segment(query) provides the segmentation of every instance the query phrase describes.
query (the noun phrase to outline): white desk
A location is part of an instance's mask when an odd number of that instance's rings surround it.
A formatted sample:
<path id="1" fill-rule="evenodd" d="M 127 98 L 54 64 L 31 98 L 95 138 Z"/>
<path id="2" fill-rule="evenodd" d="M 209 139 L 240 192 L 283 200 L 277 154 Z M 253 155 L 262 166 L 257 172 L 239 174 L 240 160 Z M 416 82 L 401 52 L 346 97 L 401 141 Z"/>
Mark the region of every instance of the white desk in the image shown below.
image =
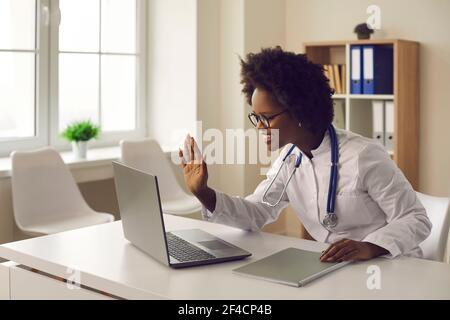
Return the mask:
<path id="1" fill-rule="evenodd" d="M 67 267 L 81 270 L 80 281 L 82 285 L 126 299 L 312 299 L 414 299 L 450 299 L 450 266 L 442 263 L 403 257 L 394 260 L 376 259 L 369 262 L 353 264 L 326 276 L 302 288 L 296 288 L 244 277 L 231 273 L 232 269 L 290 246 L 313 251 L 321 251 L 327 246 L 316 242 L 264 233 L 250 232 L 207 222 L 172 216 L 165 216 L 166 229 L 171 230 L 190 228 L 200 228 L 224 239 L 253 253 L 250 259 L 213 265 L 174 270 L 159 263 L 137 249 L 124 239 L 120 222 L 86 228 L 0 246 L 0 256 L 16 263 L 40 270 L 51 275 L 67 278 Z M 105 296 L 89 290 L 69 290 L 64 283 L 52 279 L 14 266 L 3 266 L 0 275 L 10 272 L 11 298 L 80 298 L 104 298 Z M 368 278 L 367 269 L 371 265 L 378 265 L 381 271 L 381 290 L 368 290 L 366 283 Z"/>

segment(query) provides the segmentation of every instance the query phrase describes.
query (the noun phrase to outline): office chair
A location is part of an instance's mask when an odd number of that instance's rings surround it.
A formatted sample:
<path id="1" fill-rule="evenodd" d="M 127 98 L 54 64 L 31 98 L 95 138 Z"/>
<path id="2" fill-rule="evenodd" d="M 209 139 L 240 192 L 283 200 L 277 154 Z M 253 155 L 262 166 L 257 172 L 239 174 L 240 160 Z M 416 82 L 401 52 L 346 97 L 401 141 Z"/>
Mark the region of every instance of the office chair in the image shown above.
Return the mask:
<path id="1" fill-rule="evenodd" d="M 432 228 L 430 236 L 420 244 L 425 259 L 440 261 L 445 261 L 445 250 L 448 239 L 450 226 L 450 207 L 449 198 L 445 197 L 436 197 L 416 192 L 417 195 L 420 201 L 423 205 L 432 224 Z"/>
<path id="2" fill-rule="evenodd" d="M 12 165 L 12 190 L 14 215 L 16 223 L 19 229 L 28 235 L 35 236 L 50 234 L 115 221 L 112 214 L 97 212 L 90 208 L 83 198 L 73 177 L 58 152 L 51 148 L 45 148 L 40 150 L 21 152 L 15 152 L 11 153 Z"/>
<path id="3" fill-rule="evenodd" d="M 198 199 L 193 196 L 187 194 L 181 187 L 177 181 L 168 159 L 158 143 L 151 139 L 141 139 L 139 140 L 123 140 L 120 142 L 121 154 L 121 160 L 124 164 L 137 169 L 157 176 L 159 186 L 163 212 L 175 215 L 185 215 L 195 213 L 200 211 L 202 206 Z"/>

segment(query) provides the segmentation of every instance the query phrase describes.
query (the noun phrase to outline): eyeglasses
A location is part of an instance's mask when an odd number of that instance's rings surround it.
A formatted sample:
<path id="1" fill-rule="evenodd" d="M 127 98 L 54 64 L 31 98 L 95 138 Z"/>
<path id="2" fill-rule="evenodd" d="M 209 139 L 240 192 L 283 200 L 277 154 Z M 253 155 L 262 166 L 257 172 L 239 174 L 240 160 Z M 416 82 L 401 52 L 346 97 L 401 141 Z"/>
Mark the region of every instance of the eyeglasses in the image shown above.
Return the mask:
<path id="1" fill-rule="evenodd" d="M 270 121 L 277 117 L 278 116 L 288 111 L 286 110 L 284 110 L 280 112 L 269 117 L 263 116 L 265 115 L 259 115 L 253 112 L 249 113 L 248 116 L 249 119 L 252 124 L 256 127 L 257 127 L 258 123 L 261 122 L 265 129 L 270 128 Z"/>

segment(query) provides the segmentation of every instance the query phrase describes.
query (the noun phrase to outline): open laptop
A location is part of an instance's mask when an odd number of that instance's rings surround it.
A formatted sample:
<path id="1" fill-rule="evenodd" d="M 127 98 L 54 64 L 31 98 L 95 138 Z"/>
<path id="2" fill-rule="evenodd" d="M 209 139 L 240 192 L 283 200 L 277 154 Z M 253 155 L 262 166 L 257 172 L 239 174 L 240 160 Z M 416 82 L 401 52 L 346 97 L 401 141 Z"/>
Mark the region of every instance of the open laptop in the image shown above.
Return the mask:
<path id="1" fill-rule="evenodd" d="M 199 229 L 182 230 L 166 232 L 163 218 L 157 177 L 127 166 L 119 162 L 113 162 L 116 190 L 125 238 L 138 248 L 164 264 L 176 268 L 217 263 L 226 261 L 242 259 L 252 254 Z"/>

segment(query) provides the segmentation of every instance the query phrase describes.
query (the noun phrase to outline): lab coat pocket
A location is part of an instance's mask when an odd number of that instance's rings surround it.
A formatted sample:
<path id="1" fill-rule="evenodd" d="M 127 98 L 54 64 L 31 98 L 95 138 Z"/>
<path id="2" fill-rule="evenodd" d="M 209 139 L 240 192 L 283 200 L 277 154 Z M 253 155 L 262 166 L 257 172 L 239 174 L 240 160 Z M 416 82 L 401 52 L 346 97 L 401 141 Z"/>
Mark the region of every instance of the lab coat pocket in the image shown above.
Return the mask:
<path id="1" fill-rule="evenodd" d="M 336 227 L 336 231 L 349 231 L 349 230 L 370 224 L 372 220 L 366 204 L 368 195 L 364 193 L 348 192 L 341 192 L 336 195 L 335 206 L 335 212 L 338 218 L 338 223 Z M 321 220 L 327 213 L 326 207 L 328 194 L 324 193 L 323 196 L 323 206 L 321 209 Z"/>

